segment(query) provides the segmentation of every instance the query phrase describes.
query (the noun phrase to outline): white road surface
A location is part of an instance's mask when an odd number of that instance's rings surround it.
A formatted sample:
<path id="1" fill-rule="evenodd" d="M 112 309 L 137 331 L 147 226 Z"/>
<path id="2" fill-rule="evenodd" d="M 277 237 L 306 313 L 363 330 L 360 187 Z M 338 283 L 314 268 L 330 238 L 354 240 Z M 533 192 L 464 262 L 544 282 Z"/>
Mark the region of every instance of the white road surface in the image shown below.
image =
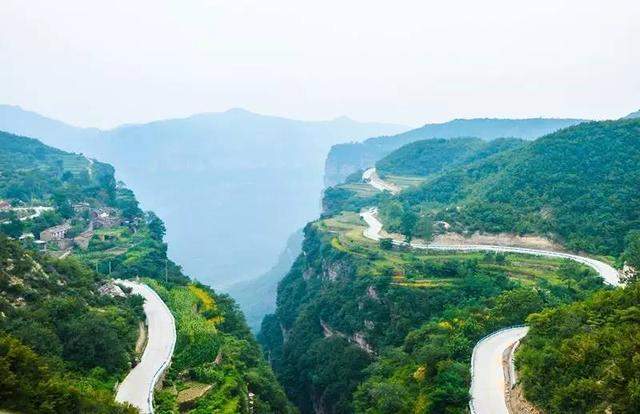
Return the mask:
<path id="1" fill-rule="evenodd" d="M 472 360 L 472 382 L 470 392 L 472 396 L 472 402 L 470 406 L 473 414 L 509 414 L 505 400 L 505 391 L 509 385 L 505 383 L 503 356 L 504 351 L 527 334 L 529 327 L 517 327 L 498 331 L 479 341 L 473 351 Z"/>
<path id="2" fill-rule="evenodd" d="M 46 211 L 51 211 L 55 209 L 53 207 L 43 206 L 35 206 L 33 207 L 15 207 L 11 208 L 11 211 L 15 211 L 19 216 L 21 212 L 25 212 L 34 211 L 30 215 L 19 218 L 20 221 L 24 221 L 33 219 L 39 217 L 42 213 Z M 10 221 L 5 221 L 1 224 L 6 224 L 10 223 Z"/>
<path id="3" fill-rule="evenodd" d="M 48 211 L 53 211 L 54 209 L 53 207 L 43 206 L 35 206 L 33 207 L 20 207 L 12 208 L 12 210 L 17 212 L 24 211 L 32 211 L 34 212 L 30 215 L 20 218 L 21 221 L 30 220 L 39 217 L 43 212 Z"/>
<path id="4" fill-rule="evenodd" d="M 375 168 L 370 168 L 363 172 L 362 180 L 368 183 L 375 188 L 381 191 L 388 191 L 394 194 L 398 193 L 401 189 L 397 185 L 387 182 L 383 180 L 379 177 Z"/>
<path id="5" fill-rule="evenodd" d="M 153 413 L 153 392 L 156 384 L 166 368 L 168 367 L 172 357 L 176 339 L 176 334 L 174 318 L 169 309 L 156 292 L 147 285 L 127 280 L 118 280 L 117 282 L 132 289 L 132 293 L 139 294 L 145 298 L 144 311 L 146 315 L 148 327 L 148 339 L 143 355 L 139 364 L 135 366 L 119 386 L 116 397 L 116 401 L 129 403 L 139 409 L 141 413 Z"/>
<path id="6" fill-rule="evenodd" d="M 505 394 L 506 388 L 504 370 L 502 359 L 504 351 L 516 342 L 525 337 L 528 331 L 528 327 L 517 327 L 498 331 L 486 337 L 477 343 L 473 351 L 472 360 L 472 383 L 470 391 L 471 396 L 470 409 L 473 414 L 509 414 L 506 402 Z M 447 245 L 416 242 L 409 243 L 412 248 L 449 251 L 481 251 L 510 252 L 573 260 L 588 266 L 595 270 L 604 280 L 608 284 L 615 286 L 620 284 L 618 272 L 611 266 L 595 259 L 567 253 L 518 247 L 490 245 Z M 374 207 L 360 213 L 367 225 L 363 233 L 364 236 L 375 241 L 382 239 L 381 233 L 383 226 L 377 217 L 377 211 Z M 377 175 L 374 169 L 368 169 L 363 175 L 363 180 L 379 190 L 386 190 L 388 183 L 384 183 Z M 407 245 L 403 240 L 394 239 L 393 243 L 397 245 Z"/>

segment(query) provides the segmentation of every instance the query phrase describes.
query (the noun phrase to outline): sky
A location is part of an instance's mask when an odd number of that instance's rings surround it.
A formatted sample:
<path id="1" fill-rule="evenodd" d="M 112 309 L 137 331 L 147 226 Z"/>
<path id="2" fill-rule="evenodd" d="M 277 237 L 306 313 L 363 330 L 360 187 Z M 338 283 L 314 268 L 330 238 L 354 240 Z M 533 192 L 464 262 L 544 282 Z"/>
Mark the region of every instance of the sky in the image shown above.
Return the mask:
<path id="1" fill-rule="evenodd" d="M 124 0 L 1 0 L 0 5 L 0 103 L 17 105 L 78 126 L 112 127 L 124 123 L 144 122 L 240 107 L 260 113 L 310 120 L 328 119 L 344 115 L 363 121 L 390 122 L 413 126 L 455 118 L 556 116 L 598 119 L 616 118 L 640 108 L 640 2 L 636 0 L 437 1 L 283 0 Z"/>

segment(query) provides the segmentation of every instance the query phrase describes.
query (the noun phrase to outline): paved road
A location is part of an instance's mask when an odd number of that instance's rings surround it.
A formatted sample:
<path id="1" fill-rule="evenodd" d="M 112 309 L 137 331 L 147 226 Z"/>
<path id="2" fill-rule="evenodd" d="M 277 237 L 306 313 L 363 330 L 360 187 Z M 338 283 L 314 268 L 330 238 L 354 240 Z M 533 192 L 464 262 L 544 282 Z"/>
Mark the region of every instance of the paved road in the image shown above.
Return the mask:
<path id="1" fill-rule="evenodd" d="M 517 327 L 498 331 L 492 334 L 478 342 L 473 351 L 472 360 L 472 382 L 470 392 L 472 396 L 472 403 L 471 408 L 473 414 L 509 414 L 505 400 L 505 390 L 509 385 L 505 383 L 505 377 L 503 367 L 503 355 L 504 351 L 527 334 L 529 327 Z"/>
<path id="2" fill-rule="evenodd" d="M 153 289 L 146 285 L 132 281 L 118 280 L 120 284 L 132 288 L 132 292 L 139 294 L 145 298 L 144 311 L 146 315 L 148 327 L 148 341 L 140 362 L 136 367 L 135 366 L 119 386 L 116 397 L 117 402 L 127 402 L 139 409 L 141 413 L 153 413 L 153 394 L 154 388 L 160 377 L 171 361 L 176 339 L 176 334 L 174 318 L 166 305 Z"/>
<path id="3" fill-rule="evenodd" d="M 18 213 L 28 211 L 34 211 L 34 213 L 30 215 L 21 218 L 18 220 L 23 221 L 30 220 L 39 217 L 44 211 L 51 211 L 55 209 L 53 207 L 41 206 L 36 206 L 32 207 L 14 207 L 10 210 Z M 6 224 L 10 223 L 10 221 L 5 221 L 0 224 Z"/>
<path id="4" fill-rule="evenodd" d="M 544 250 L 519 247 L 492 245 L 465 245 L 427 244 L 419 242 L 412 242 L 409 246 L 419 249 L 423 249 L 449 251 L 483 251 L 506 252 L 528 254 L 548 257 L 569 259 L 586 265 L 594 269 L 604 279 L 606 283 L 615 286 L 619 285 L 619 276 L 617 270 L 605 263 L 591 258 L 567 253 Z M 382 224 L 376 217 L 377 210 L 374 208 L 359 213 L 369 227 L 363 233 L 365 237 L 374 240 L 380 240 L 381 236 Z M 400 240 L 394 239 L 394 244 L 399 245 L 407 244 Z"/>
<path id="5" fill-rule="evenodd" d="M 394 194 L 398 193 L 401 189 L 397 185 L 387 182 L 383 181 L 378 175 L 375 168 L 370 168 L 363 172 L 362 180 L 368 183 L 375 188 L 381 191 L 388 191 Z"/>

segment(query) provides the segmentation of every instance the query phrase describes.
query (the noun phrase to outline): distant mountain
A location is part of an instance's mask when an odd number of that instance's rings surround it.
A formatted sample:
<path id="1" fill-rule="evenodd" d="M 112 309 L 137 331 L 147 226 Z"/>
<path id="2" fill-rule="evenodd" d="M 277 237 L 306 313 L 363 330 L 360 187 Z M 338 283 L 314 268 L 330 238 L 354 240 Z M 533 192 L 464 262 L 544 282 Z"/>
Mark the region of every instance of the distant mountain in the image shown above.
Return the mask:
<path id="1" fill-rule="evenodd" d="M 631 113 L 623 118 L 625 119 L 633 119 L 640 118 L 640 110 L 637 111 L 632 113 Z"/>
<path id="2" fill-rule="evenodd" d="M 242 109 L 233 109 L 225 112 L 200 114 L 186 118 L 165 120 L 136 125 L 127 125 L 106 131 L 77 128 L 13 107 L 3 106 L 0 111 L 0 129 L 36 137 L 48 144 L 103 160 L 115 166 L 120 179 L 136 192 L 145 209 L 153 210 L 166 222 L 170 255 L 183 265 L 187 273 L 201 281 L 218 287 L 257 277 L 269 269 L 287 237 L 319 214 L 323 165 L 327 152 L 333 144 L 383 134 L 395 134 L 407 128 L 396 125 L 357 122 L 344 117 L 328 121 L 308 122 L 256 114 Z"/>
<path id="3" fill-rule="evenodd" d="M 432 124 L 393 136 L 382 136 L 369 139 L 361 143 L 354 143 L 338 144 L 331 148 L 325 164 L 325 186 L 331 186 L 342 182 L 353 172 L 373 166 L 376 162 L 388 154 L 404 145 L 415 141 L 435 138 L 475 137 L 487 140 L 501 137 L 518 138 L 530 140 L 569 126 L 584 122 L 578 119 L 551 119 L 543 118 L 521 119 L 457 119 L 446 123 Z"/>
<path id="4" fill-rule="evenodd" d="M 78 128 L 56 120 L 48 118 L 34 112 L 24 110 L 18 106 L 4 105 L 0 105 L 0 130 L 6 131 L 19 135 L 33 137 L 41 137 L 46 144 L 63 150 L 81 152 L 83 146 L 90 146 L 89 140 L 98 136 L 101 130 L 94 128 Z"/>

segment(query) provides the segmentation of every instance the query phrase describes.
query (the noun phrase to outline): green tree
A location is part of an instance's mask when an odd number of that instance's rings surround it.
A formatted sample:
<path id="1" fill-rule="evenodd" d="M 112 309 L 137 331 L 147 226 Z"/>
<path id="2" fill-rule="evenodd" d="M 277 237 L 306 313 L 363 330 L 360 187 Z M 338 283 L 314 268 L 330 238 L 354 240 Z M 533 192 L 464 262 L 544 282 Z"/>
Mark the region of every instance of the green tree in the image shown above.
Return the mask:
<path id="1" fill-rule="evenodd" d="M 147 224 L 152 235 L 154 239 L 158 240 L 162 240 L 166 232 L 166 228 L 162 220 L 154 213 L 154 212 L 150 211 L 146 213 L 146 218 Z"/>
<path id="2" fill-rule="evenodd" d="M 419 218 L 418 215 L 409 209 L 405 209 L 405 210 L 401 218 L 401 229 L 402 233 L 405 237 L 405 241 L 409 242 L 412 240 L 415 233 L 417 223 Z"/>
<path id="3" fill-rule="evenodd" d="M 12 212 L 10 220 L 0 225 L 0 231 L 8 236 L 16 239 L 20 237 L 22 234 L 24 226 L 22 222 L 19 220 L 14 212 Z"/>
<path id="4" fill-rule="evenodd" d="M 383 238 L 379 240 L 379 245 L 381 249 L 386 250 L 391 250 L 393 247 L 393 242 L 391 238 Z"/>
<path id="5" fill-rule="evenodd" d="M 422 214 L 424 215 L 420 215 L 415 226 L 415 235 L 420 238 L 427 240 L 431 239 L 433 235 L 433 229 L 432 231 L 433 222 L 429 216 Z"/>

